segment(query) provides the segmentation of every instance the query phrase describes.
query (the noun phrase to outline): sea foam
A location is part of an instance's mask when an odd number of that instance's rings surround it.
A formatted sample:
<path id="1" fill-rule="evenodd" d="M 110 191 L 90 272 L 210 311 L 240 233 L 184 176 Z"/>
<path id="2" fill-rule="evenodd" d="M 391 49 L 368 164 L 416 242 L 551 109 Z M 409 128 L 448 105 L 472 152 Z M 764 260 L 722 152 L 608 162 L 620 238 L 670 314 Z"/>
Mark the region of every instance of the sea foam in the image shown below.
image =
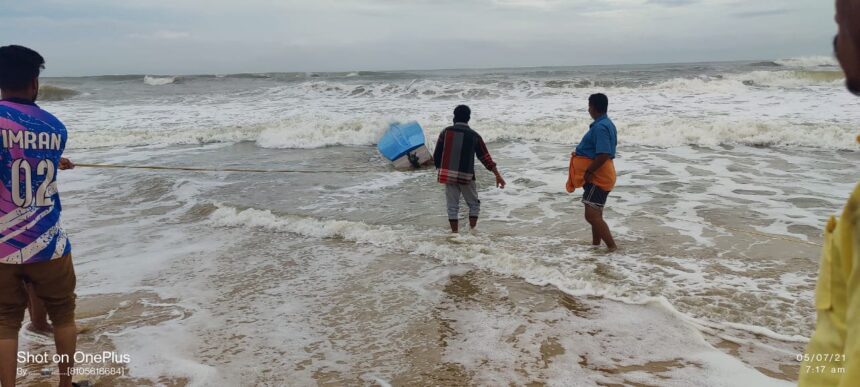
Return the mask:
<path id="1" fill-rule="evenodd" d="M 159 77 L 146 75 L 143 80 L 145 84 L 152 86 L 158 86 L 176 83 L 178 79 L 177 77 Z"/>

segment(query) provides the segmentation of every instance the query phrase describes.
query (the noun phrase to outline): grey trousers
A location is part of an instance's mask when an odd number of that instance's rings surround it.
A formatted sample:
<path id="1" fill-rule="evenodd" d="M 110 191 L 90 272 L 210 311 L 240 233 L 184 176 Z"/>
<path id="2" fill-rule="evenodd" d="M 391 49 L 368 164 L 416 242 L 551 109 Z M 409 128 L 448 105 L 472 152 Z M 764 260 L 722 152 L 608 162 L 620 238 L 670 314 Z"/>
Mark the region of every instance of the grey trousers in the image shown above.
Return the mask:
<path id="1" fill-rule="evenodd" d="M 469 217 L 478 217 L 480 212 L 480 201 L 478 198 L 477 188 L 474 180 L 470 184 L 446 184 L 446 195 L 448 219 L 451 220 L 458 220 L 459 207 L 460 203 L 460 196 L 462 195 L 466 202 L 469 208 Z"/>

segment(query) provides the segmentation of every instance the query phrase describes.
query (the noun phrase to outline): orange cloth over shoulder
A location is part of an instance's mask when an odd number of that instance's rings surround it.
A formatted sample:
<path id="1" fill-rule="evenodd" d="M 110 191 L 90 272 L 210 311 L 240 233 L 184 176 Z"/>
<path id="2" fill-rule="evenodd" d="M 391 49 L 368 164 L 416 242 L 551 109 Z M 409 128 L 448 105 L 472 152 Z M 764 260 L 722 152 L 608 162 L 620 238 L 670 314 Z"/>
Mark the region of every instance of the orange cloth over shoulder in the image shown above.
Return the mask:
<path id="1" fill-rule="evenodd" d="M 594 160 L 583 156 L 572 156 L 570 162 L 568 179 L 566 185 L 566 189 L 568 193 L 572 193 L 576 188 L 580 188 L 585 185 L 584 178 L 585 172 Z M 594 184 L 603 190 L 608 192 L 612 190 L 616 183 L 616 171 L 612 159 L 605 162 L 595 173 Z"/>

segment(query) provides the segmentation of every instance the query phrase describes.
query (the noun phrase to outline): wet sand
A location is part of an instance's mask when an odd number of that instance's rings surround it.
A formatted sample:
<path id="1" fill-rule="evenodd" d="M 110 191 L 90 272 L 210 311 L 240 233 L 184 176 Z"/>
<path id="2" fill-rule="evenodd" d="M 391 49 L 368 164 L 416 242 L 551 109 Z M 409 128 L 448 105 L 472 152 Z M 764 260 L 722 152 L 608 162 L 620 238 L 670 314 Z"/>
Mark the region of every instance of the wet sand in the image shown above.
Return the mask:
<path id="1" fill-rule="evenodd" d="M 647 323 L 638 331 L 634 322 L 626 332 L 631 336 L 620 336 L 610 328 L 605 331 L 595 327 L 593 319 L 600 318 L 599 310 L 622 308 L 647 320 L 654 307 L 626 305 L 593 297 L 573 297 L 550 286 L 534 286 L 520 279 L 497 275 L 486 271 L 462 268 L 461 272 L 432 285 L 442 295 L 422 316 L 404 321 L 405 329 L 394 355 L 401 358 L 402 367 L 383 382 L 357 368 L 350 372 L 314 372 L 313 381 L 318 385 L 469 386 L 495 384 L 509 374 L 515 374 L 530 386 L 543 386 L 563 369 L 578 368 L 589 376 L 578 383 L 576 379 L 567 379 L 568 385 L 634 386 L 681 385 L 678 374 L 692 376 L 703 371 L 703 364 L 685 359 L 686 353 L 667 354 L 656 357 L 645 348 L 611 354 L 611 347 L 641 344 L 642 337 L 655 334 Z M 79 302 L 78 319 L 85 330 L 79 338 L 79 350 L 92 353 L 114 350 L 110 337 L 130 327 L 155 326 L 169 320 L 192 318 L 191 312 L 175 307 L 175 300 L 161 299 L 154 293 L 139 292 L 131 295 L 115 294 L 83 297 Z M 774 378 L 796 382 L 798 364 L 779 351 L 769 347 L 768 339 L 759 335 L 744 345 L 720 338 L 718 332 L 704 337 L 713 347 Z M 272 369 L 263 369 L 241 381 L 237 385 L 304 385 L 287 379 L 291 369 L 299 371 L 315 360 L 314 348 L 306 348 L 307 355 L 303 361 L 271 364 Z M 188 379 L 165 377 L 156 381 L 138 378 L 90 377 L 75 380 L 89 380 L 96 386 L 187 386 Z M 32 365 L 27 368 L 32 375 L 18 380 L 22 385 L 49 386 L 54 384 L 38 374 L 44 367 Z M 589 340 L 608 352 L 592 354 L 571 346 L 578 340 Z M 210 366 L 230 368 L 230 354 L 220 357 L 224 364 L 213 358 L 199 357 L 199 361 Z M 349 331 L 352 325 L 373 322 L 357 320 L 374 316 L 370 313 L 353 320 L 329 322 Z M 25 341 L 25 350 L 40 352 L 53 347 Z M 467 359 L 466 363 L 478 361 L 479 367 L 467 367 L 450 356 L 452 352 Z M 356 347 L 349 355 L 361 359 L 366 351 L 380 348 Z M 476 321 L 462 316 L 486 316 L 488 320 Z M 662 382 L 658 384 L 642 382 L 643 378 Z M 80 367 L 105 367 L 97 364 L 84 364 Z M 698 349 L 708 351 L 704 341 Z M 795 346 L 789 350 L 803 350 Z"/>

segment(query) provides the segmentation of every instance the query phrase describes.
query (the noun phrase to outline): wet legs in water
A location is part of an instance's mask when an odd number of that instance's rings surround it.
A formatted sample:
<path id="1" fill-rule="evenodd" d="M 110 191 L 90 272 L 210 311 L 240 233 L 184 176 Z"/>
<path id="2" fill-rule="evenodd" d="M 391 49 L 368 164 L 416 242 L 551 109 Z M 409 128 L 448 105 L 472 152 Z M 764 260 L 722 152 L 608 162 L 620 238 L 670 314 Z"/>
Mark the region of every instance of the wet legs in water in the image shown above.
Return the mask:
<path id="1" fill-rule="evenodd" d="M 605 242 L 609 251 L 615 251 L 617 247 L 612 236 L 609 228 L 603 218 L 603 209 L 601 208 L 588 205 L 585 205 L 585 218 L 592 228 L 592 245 L 599 246 L 601 242 Z"/>
<path id="2" fill-rule="evenodd" d="M 449 220 L 450 225 L 451 227 L 452 233 L 458 233 L 459 228 L 459 224 L 458 220 Z M 478 217 L 469 217 L 470 230 L 471 229 L 475 229 L 477 225 Z"/>

